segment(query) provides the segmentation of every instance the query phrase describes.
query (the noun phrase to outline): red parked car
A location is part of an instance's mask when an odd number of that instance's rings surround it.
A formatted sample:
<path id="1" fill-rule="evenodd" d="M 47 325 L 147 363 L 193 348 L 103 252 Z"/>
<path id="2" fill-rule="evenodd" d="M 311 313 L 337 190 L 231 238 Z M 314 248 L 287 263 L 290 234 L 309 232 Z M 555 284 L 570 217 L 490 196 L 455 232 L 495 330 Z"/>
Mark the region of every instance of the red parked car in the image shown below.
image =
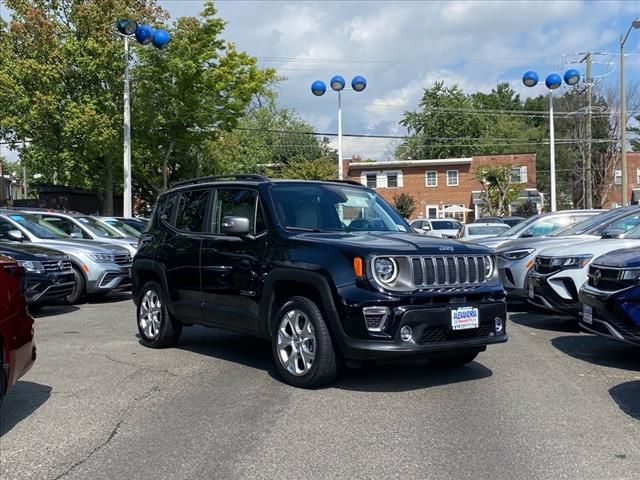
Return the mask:
<path id="1" fill-rule="evenodd" d="M 24 295 L 25 279 L 25 271 L 13 259 L 0 255 L 0 407 L 4 396 L 11 386 L 30 369 L 36 357 L 36 348 L 33 340 L 34 334 L 34 321 L 28 312 Z"/>

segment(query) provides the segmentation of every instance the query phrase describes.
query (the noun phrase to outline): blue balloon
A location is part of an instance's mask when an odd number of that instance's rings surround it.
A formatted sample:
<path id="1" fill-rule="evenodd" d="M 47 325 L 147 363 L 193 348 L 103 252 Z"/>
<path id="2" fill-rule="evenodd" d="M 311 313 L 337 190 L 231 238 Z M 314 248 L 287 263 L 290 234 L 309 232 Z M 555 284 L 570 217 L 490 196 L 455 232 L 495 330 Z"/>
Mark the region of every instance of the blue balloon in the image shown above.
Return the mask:
<path id="1" fill-rule="evenodd" d="M 565 72 L 564 76 L 564 80 L 566 84 L 571 85 L 575 85 L 579 82 L 580 78 L 580 74 L 577 70 L 573 69 L 570 69 Z"/>
<path id="2" fill-rule="evenodd" d="M 331 78 L 330 83 L 331 88 L 335 91 L 339 91 L 343 90 L 346 84 L 346 83 L 343 77 L 339 75 L 335 75 L 335 76 Z"/>
<path id="3" fill-rule="evenodd" d="M 560 87 L 562 83 L 562 79 L 559 75 L 555 73 L 551 73 L 546 77 L 545 82 L 545 84 L 549 90 L 554 90 Z"/>
<path id="4" fill-rule="evenodd" d="M 135 37 L 137 41 L 141 44 L 146 45 L 152 42 L 154 34 L 154 30 L 151 26 L 147 25 L 138 25 L 135 33 Z"/>
<path id="5" fill-rule="evenodd" d="M 539 80 L 539 78 L 538 74 L 534 71 L 528 71 L 523 75 L 522 80 L 523 84 L 528 87 L 532 87 L 536 86 Z"/>
<path id="6" fill-rule="evenodd" d="M 367 83 L 366 79 L 363 76 L 359 75 L 353 78 L 351 82 L 352 89 L 357 92 L 363 91 L 366 87 Z"/>
<path id="7" fill-rule="evenodd" d="M 170 33 L 163 29 L 157 29 L 154 33 L 152 42 L 155 47 L 161 49 L 165 47 L 169 43 L 171 39 Z"/>
<path id="8" fill-rule="evenodd" d="M 137 28 L 137 22 L 127 19 L 119 19 L 116 24 L 117 30 L 123 35 L 129 36 L 134 34 Z"/>
<path id="9" fill-rule="evenodd" d="M 326 91 L 326 86 L 324 82 L 320 80 L 317 80 L 312 83 L 311 88 L 312 93 L 316 96 L 322 96 Z"/>

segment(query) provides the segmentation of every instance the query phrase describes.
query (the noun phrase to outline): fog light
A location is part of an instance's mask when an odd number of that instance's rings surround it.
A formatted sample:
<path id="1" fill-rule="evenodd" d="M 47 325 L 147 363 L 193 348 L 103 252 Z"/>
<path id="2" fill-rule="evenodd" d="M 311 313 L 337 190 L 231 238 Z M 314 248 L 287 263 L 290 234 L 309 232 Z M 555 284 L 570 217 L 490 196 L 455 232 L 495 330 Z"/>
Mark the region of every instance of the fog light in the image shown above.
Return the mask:
<path id="1" fill-rule="evenodd" d="M 407 326 L 403 326 L 400 331 L 400 336 L 403 341 L 407 342 L 411 340 L 412 336 L 412 331 L 411 327 Z"/>
<path id="2" fill-rule="evenodd" d="M 372 332 L 381 332 L 383 329 L 388 316 L 389 316 L 390 311 L 388 307 L 363 307 L 363 313 L 365 320 L 367 329 Z"/>
<path id="3" fill-rule="evenodd" d="M 495 326 L 495 331 L 496 333 L 500 333 L 502 332 L 504 327 L 502 318 L 498 317 L 496 317 L 494 318 Z"/>

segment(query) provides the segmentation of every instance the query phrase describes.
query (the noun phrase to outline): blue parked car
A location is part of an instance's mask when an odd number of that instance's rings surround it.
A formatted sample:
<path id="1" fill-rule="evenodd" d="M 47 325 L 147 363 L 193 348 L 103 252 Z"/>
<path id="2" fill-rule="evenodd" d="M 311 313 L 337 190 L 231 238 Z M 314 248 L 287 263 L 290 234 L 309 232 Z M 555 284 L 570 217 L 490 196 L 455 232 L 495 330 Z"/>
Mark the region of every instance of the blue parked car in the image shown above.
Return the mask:
<path id="1" fill-rule="evenodd" d="M 583 315 L 579 325 L 588 331 L 609 338 L 636 345 L 640 345 L 640 247 L 613 251 L 595 259 L 589 269 L 588 280 L 580 290 L 580 300 L 583 304 Z"/>

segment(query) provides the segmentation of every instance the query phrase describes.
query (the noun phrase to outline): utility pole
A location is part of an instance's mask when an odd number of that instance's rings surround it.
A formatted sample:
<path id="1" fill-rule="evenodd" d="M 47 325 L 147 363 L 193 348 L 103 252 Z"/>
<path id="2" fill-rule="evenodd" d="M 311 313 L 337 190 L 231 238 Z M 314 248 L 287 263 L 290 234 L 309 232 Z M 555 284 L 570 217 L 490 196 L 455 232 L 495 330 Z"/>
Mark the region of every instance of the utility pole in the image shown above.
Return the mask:
<path id="1" fill-rule="evenodd" d="M 580 62 L 586 62 L 586 78 L 585 78 L 587 86 L 587 118 L 586 133 L 587 141 L 586 164 L 585 172 L 586 192 L 586 208 L 593 209 L 592 179 L 592 81 L 591 74 L 592 56 L 591 52 L 588 52 Z"/>

